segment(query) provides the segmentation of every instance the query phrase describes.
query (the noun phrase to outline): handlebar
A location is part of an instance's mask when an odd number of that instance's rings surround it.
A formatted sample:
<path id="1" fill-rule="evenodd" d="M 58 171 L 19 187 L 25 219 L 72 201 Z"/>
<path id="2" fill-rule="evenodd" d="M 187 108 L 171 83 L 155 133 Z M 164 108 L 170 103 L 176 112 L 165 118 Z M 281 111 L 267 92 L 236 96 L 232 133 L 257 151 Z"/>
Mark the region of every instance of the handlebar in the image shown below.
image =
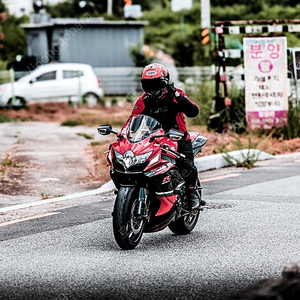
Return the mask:
<path id="1" fill-rule="evenodd" d="M 164 145 L 160 147 L 166 152 L 168 152 L 174 155 L 175 156 L 177 157 L 175 158 L 183 158 L 187 157 L 183 154 L 176 151 L 170 149 L 168 145 Z"/>

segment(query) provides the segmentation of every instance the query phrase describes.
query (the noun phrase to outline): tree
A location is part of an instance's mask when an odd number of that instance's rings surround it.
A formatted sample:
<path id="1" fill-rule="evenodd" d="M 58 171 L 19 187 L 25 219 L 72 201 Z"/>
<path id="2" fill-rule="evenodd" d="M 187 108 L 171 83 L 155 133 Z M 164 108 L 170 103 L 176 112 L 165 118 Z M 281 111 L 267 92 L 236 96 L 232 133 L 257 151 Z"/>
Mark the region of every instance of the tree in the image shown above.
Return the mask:
<path id="1" fill-rule="evenodd" d="M 0 12 L 3 13 L 5 12 L 7 16 L 5 20 L 2 24 L 2 30 L 4 37 L 1 43 L 3 46 L 0 53 L 0 61 L 10 62 L 14 61 L 17 55 L 24 55 L 26 51 L 26 44 L 25 33 L 23 29 L 20 25 L 28 21 L 26 17 L 18 18 L 8 14 L 5 6 L 1 0 L 0 1 Z"/>

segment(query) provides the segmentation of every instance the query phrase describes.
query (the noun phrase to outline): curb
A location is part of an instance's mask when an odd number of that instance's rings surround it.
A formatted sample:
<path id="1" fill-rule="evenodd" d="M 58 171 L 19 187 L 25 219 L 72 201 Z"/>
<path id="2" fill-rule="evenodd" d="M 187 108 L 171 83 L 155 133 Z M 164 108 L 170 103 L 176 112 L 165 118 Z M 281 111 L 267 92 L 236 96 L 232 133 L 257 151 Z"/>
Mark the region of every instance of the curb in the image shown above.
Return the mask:
<path id="1" fill-rule="evenodd" d="M 197 168 L 198 172 L 206 171 L 214 169 L 217 169 L 233 165 L 226 161 L 222 154 L 214 154 L 216 155 L 212 155 L 196 158 L 195 161 L 195 165 Z M 245 150 L 240 150 L 232 151 L 227 153 L 232 159 L 237 160 L 242 160 L 246 157 L 250 156 L 257 157 L 259 161 L 264 160 L 273 159 L 276 157 L 265 152 L 255 149 L 243 149 Z"/>

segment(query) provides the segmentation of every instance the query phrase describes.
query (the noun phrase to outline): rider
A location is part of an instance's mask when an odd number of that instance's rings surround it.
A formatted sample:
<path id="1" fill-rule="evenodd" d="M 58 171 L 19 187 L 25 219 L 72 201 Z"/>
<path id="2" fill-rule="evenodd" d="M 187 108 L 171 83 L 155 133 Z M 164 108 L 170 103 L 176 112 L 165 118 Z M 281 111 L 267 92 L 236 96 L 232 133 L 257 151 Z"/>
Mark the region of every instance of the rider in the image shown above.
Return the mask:
<path id="1" fill-rule="evenodd" d="M 169 71 L 164 65 L 157 63 L 151 63 L 144 68 L 141 74 L 141 84 L 144 91 L 143 95 L 137 100 L 132 111 L 132 115 L 144 114 L 152 117 L 160 122 L 165 132 L 166 132 L 173 128 L 177 129 L 184 133 L 184 140 L 179 142 L 178 143 L 178 152 L 183 153 L 186 157 L 183 159 L 178 160 L 177 165 L 186 183 L 189 201 L 189 208 L 192 209 L 199 207 L 200 201 L 195 186 L 198 178 L 197 169 L 194 164 L 194 157 L 190 137 L 187 131 L 184 114 L 188 117 L 192 118 L 197 116 L 199 112 L 199 109 L 197 105 L 191 101 L 183 91 L 175 87 L 173 82 L 171 81 Z M 205 204 L 202 199 L 201 205 Z"/>

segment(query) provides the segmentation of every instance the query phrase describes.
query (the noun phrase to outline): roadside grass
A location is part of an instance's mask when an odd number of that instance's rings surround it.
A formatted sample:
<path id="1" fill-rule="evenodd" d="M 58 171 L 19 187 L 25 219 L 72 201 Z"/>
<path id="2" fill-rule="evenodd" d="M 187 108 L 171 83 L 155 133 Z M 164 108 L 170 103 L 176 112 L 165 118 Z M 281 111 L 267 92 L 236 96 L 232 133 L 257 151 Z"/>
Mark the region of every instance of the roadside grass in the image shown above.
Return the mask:
<path id="1" fill-rule="evenodd" d="M 6 167 L 20 167 L 20 165 L 19 165 L 12 159 L 11 159 L 9 154 L 7 154 L 3 160 L 1 162 L 1 166 Z"/>
<path id="2" fill-rule="evenodd" d="M 72 127 L 84 125 L 84 122 L 80 120 L 68 119 L 60 124 L 62 125 L 60 126 L 67 126 Z"/>
<path id="3" fill-rule="evenodd" d="M 4 115 L 0 115 L 0 123 L 2 123 L 15 122 L 19 120 L 15 118 L 11 118 Z"/>
<path id="4" fill-rule="evenodd" d="M 94 135 L 89 134 L 85 133 L 76 133 L 76 135 L 83 137 L 86 139 L 90 140 L 94 139 Z"/>
<path id="5" fill-rule="evenodd" d="M 55 198 L 60 197 L 66 196 L 62 194 L 63 195 L 53 195 L 45 193 L 40 193 L 41 199 L 43 200 Z"/>

